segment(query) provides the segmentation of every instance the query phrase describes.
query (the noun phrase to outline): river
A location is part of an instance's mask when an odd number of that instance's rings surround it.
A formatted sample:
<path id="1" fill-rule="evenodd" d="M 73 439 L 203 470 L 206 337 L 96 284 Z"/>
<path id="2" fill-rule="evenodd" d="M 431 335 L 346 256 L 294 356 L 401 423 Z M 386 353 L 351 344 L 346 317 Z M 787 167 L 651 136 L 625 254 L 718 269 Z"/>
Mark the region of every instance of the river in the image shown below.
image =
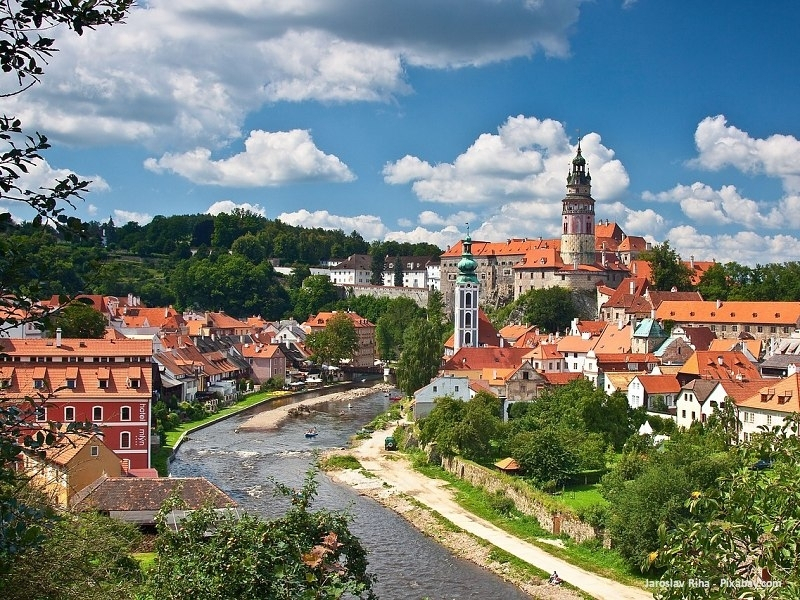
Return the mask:
<path id="1" fill-rule="evenodd" d="M 193 433 L 180 448 L 170 468 L 172 476 L 204 476 L 237 501 L 242 508 L 269 518 L 282 514 L 289 502 L 273 494 L 272 479 L 299 488 L 318 451 L 346 446 L 350 437 L 375 416 L 388 408 L 389 400 L 383 392 L 349 401 L 328 402 L 316 406 L 311 415 L 288 420 L 277 430 L 236 432 L 236 428 L 254 413 L 240 414 Z M 493 600 L 523 600 L 531 597 L 487 570 L 457 557 L 418 531 L 400 516 L 371 499 L 357 495 L 350 487 L 334 484 L 325 474 L 319 474 L 316 507 L 344 511 L 352 515 L 351 530 L 359 537 L 369 553 L 369 571 L 378 577 L 375 590 L 381 600 L 453 600 L 470 599 Z M 319 432 L 316 438 L 306 439 L 303 433 L 313 425 Z"/>

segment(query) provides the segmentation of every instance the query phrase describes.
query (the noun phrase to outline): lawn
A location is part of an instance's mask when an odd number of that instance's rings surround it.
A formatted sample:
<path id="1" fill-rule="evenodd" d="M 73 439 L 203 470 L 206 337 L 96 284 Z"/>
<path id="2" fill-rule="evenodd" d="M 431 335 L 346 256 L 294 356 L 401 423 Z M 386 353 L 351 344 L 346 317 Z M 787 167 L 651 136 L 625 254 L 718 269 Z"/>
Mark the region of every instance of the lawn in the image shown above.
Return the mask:
<path id="1" fill-rule="evenodd" d="M 588 485 L 580 485 L 567 488 L 556 498 L 574 510 L 577 514 L 581 514 L 582 510 L 590 506 L 599 505 L 606 506 L 609 502 L 601 495 L 599 484 L 592 484 Z"/>

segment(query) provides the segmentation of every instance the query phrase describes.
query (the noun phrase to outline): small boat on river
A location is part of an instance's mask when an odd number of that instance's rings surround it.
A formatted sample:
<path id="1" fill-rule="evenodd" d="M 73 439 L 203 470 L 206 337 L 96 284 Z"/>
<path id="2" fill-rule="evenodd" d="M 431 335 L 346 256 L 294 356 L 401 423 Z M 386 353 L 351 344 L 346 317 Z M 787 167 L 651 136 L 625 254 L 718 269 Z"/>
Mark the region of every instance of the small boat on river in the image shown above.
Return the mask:
<path id="1" fill-rule="evenodd" d="M 317 436 L 318 432 L 316 428 L 308 429 L 305 433 L 305 437 L 308 438 L 313 438 Z"/>

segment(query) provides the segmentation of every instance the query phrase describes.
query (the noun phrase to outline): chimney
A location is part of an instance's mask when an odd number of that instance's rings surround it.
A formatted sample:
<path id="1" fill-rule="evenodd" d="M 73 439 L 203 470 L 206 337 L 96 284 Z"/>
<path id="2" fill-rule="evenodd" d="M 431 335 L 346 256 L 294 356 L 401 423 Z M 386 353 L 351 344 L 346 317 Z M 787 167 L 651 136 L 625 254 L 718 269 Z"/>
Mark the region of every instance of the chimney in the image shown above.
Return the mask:
<path id="1" fill-rule="evenodd" d="M 56 330 L 56 341 L 55 343 L 56 347 L 61 347 L 62 334 L 62 330 L 59 326 Z"/>
<path id="2" fill-rule="evenodd" d="M 722 301 L 719 299 L 717 299 L 716 302 L 716 308 L 719 309 L 722 307 Z"/>
<path id="3" fill-rule="evenodd" d="M 636 286 L 635 281 L 632 280 L 630 283 L 630 294 L 633 295 L 635 294 L 635 290 Z"/>

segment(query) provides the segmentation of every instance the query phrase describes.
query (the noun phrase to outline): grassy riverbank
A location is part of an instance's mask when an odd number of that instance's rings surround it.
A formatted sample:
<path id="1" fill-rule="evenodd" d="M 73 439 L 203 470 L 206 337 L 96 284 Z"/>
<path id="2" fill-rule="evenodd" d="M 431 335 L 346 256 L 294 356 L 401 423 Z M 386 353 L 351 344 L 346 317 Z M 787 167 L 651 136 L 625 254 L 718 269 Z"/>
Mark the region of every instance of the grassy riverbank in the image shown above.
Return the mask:
<path id="1" fill-rule="evenodd" d="M 637 572 L 631 569 L 617 552 L 603 548 L 599 541 L 594 540 L 578 544 L 563 536 L 556 537 L 543 530 L 536 519 L 520 512 L 503 502 L 495 495 L 479 487 L 475 487 L 451 474 L 443 468 L 426 464 L 424 452 L 409 453 L 414 468 L 428 477 L 445 481 L 455 490 L 454 499 L 463 508 L 514 536 L 532 544 L 555 556 L 586 570 L 627 585 L 644 587 L 645 578 Z"/>
<path id="2" fill-rule="evenodd" d="M 165 476 L 169 475 L 168 468 L 169 458 L 178 442 L 183 435 L 195 429 L 228 417 L 258 404 L 287 394 L 287 392 L 279 391 L 275 392 L 258 392 L 247 396 L 241 400 L 220 410 L 216 413 L 202 419 L 183 423 L 174 430 L 166 432 L 164 445 L 151 454 L 151 466 L 157 470 L 160 476 Z"/>

